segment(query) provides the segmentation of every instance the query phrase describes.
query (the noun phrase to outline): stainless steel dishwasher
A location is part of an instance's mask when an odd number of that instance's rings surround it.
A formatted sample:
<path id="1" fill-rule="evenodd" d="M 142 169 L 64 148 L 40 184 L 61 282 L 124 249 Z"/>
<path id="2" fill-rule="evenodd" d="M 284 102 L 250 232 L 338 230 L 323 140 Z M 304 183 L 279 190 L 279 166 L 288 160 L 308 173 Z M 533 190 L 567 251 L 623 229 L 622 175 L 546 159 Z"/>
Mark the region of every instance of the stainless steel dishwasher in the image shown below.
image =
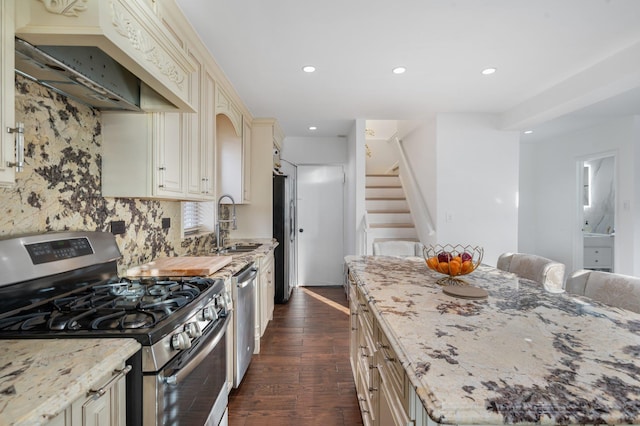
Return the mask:
<path id="1" fill-rule="evenodd" d="M 255 329 L 255 321 L 256 315 L 255 310 L 256 286 L 258 268 L 252 263 L 241 270 L 232 277 L 232 288 L 235 310 L 233 318 L 234 334 L 235 338 L 234 345 L 234 374 L 233 387 L 237 388 L 240 384 L 249 366 L 254 351 L 255 343 L 254 337 Z"/>

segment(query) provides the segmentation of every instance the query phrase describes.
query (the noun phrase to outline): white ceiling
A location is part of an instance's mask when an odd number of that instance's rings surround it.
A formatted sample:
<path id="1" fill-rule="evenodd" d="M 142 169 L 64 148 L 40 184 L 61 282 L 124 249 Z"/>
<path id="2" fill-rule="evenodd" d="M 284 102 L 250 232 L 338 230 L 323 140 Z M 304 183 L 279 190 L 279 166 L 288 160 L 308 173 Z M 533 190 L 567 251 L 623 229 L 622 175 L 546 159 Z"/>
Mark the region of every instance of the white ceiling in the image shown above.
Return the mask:
<path id="1" fill-rule="evenodd" d="M 533 127 L 538 135 L 556 132 L 579 122 L 590 124 L 601 115 L 640 113 L 640 0 L 324 0 L 320 2 L 301 0 L 176 0 L 254 116 L 277 118 L 287 136 L 332 136 L 348 134 L 354 119 L 385 120 L 421 120 L 440 112 L 490 113 L 498 115 L 499 127 L 520 130 Z M 405 74 L 395 75 L 390 71 L 399 64 L 408 68 Z M 481 69 L 496 66 L 497 72 L 490 76 L 481 76 Z M 310 64 L 318 68 L 314 74 L 303 73 L 300 68 Z M 307 129 L 312 125 L 319 127 L 315 132 Z"/>

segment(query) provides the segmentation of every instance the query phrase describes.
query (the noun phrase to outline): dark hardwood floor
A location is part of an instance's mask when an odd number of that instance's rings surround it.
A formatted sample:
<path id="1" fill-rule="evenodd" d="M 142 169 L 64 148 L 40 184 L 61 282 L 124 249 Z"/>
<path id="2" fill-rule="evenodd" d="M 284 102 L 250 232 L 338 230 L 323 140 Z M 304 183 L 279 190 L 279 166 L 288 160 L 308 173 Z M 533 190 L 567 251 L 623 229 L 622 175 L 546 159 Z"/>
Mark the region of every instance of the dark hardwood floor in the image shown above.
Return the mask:
<path id="1" fill-rule="evenodd" d="M 275 305 L 274 316 L 261 340 L 261 353 L 253 356 L 251 364 L 239 388 L 232 391 L 229 396 L 229 425 L 234 426 L 301 426 L 312 425 L 335 426 L 353 426 L 362 425 L 349 358 L 349 310 L 343 287 L 304 287 L 294 289 L 288 304 Z"/>

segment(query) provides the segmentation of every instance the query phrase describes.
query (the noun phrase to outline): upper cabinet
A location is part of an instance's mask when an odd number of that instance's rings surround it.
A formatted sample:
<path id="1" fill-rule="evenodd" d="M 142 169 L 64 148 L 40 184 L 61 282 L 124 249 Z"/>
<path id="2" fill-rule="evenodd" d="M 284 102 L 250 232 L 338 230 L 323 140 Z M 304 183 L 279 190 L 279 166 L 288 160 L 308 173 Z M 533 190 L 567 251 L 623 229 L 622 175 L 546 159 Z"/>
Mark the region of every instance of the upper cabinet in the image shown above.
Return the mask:
<path id="1" fill-rule="evenodd" d="M 153 113 L 141 114 L 119 113 L 104 113 L 102 117 L 103 147 L 102 170 L 102 195 L 109 197 L 178 199 L 185 199 L 184 168 L 184 156 L 186 152 L 186 129 L 180 115 L 175 113 Z"/>
<path id="2" fill-rule="evenodd" d="M 250 202 L 251 190 L 251 122 L 243 116 L 240 111 L 220 87 L 216 87 L 216 120 L 217 163 L 218 195 L 230 195 L 237 204 L 246 204 Z"/>
<path id="3" fill-rule="evenodd" d="M 251 160 L 252 156 L 251 141 L 251 123 L 247 117 L 243 117 L 243 131 L 242 136 L 243 146 L 242 144 L 243 152 L 243 199 L 245 203 L 249 203 L 251 200 L 251 169 L 252 165 Z"/>
<path id="4" fill-rule="evenodd" d="M 187 48 L 190 56 L 197 65 L 198 70 L 191 82 L 191 101 L 198 106 L 198 114 L 181 114 L 188 132 L 187 145 L 188 157 L 185 169 L 187 177 L 187 198 L 198 200 L 215 200 L 215 132 L 214 107 L 215 83 L 204 63 L 198 59 L 204 56 L 198 51 L 192 48 Z"/>
<path id="5" fill-rule="evenodd" d="M 185 82 L 188 103 L 194 107 L 196 113 L 168 112 L 142 114 L 110 113 L 103 113 L 103 195 L 108 196 L 203 201 L 210 201 L 225 193 L 232 194 L 237 203 L 247 202 L 251 187 L 243 184 L 251 169 L 245 169 L 243 159 L 250 148 L 250 139 L 247 143 L 243 137 L 250 137 L 250 121 L 243 121 L 248 114 L 234 92 L 226 89 L 230 85 L 208 51 L 173 1 L 149 3 L 172 43 L 180 48 L 185 54 L 194 71 Z"/>
<path id="6" fill-rule="evenodd" d="M 17 158 L 16 154 L 21 155 L 20 147 L 16 147 L 17 136 L 21 135 L 7 130 L 16 128 L 15 117 L 15 108 L 14 47 L 14 0 L 3 0 L 0 4 L 0 32 L 1 36 L 0 53 L 0 62 L 2 66 L 0 70 L 0 151 L 0 186 L 11 186 L 14 182 Z"/>
<path id="7" fill-rule="evenodd" d="M 216 115 L 221 114 L 225 115 L 229 119 L 235 130 L 237 134 L 241 134 L 242 130 L 242 115 L 238 108 L 230 99 L 223 89 L 219 85 L 216 89 L 216 100 L 215 109 Z"/>

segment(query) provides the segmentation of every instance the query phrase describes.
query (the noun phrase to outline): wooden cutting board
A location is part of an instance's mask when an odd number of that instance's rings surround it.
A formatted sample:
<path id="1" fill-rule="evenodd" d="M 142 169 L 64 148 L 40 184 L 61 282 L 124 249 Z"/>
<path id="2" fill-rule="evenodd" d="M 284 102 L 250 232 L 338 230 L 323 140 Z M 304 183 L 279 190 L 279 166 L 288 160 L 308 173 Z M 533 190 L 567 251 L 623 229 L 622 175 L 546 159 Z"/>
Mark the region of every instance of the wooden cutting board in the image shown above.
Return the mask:
<path id="1" fill-rule="evenodd" d="M 127 269 L 127 276 L 132 277 L 182 276 L 207 276 L 212 274 L 231 262 L 232 256 L 181 256 L 179 257 L 162 257 L 148 263 Z"/>

